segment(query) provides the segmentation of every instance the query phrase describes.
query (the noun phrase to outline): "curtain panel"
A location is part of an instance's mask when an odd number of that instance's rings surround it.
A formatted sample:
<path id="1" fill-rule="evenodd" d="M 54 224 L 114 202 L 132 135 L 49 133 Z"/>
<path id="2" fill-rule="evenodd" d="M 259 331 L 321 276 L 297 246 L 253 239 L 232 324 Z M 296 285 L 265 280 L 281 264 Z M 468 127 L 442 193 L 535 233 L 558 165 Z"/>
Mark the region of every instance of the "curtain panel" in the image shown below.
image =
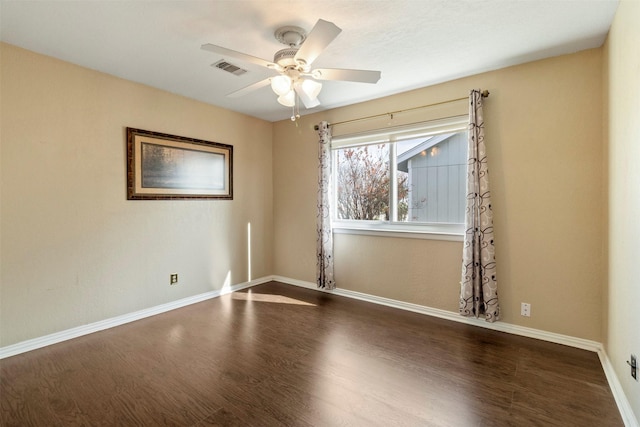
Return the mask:
<path id="1" fill-rule="evenodd" d="M 465 217 L 465 233 L 463 250 L 462 273 L 459 310 L 461 315 L 479 317 L 483 315 L 488 322 L 493 322 L 499 319 L 500 313 L 498 300 L 492 207 L 490 198 L 488 166 L 484 136 L 483 103 L 483 98 L 480 90 L 471 90 L 470 97 L 468 147 L 467 193 Z"/>
<path id="2" fill-rule="evenodd" d="M 318 148 L 318 183 L 317 206 L 317 277 L 317 286 L 320 288 L 330 290 L 335 288 L 333 258 L 333 237 L 331 228 L 330 207 L 330 190 L 331 156 L 330 145 L 331 147 L 331 131 L 329 125 L 326 121 L 322 121 L 318 126 L 319 141 Z"/>

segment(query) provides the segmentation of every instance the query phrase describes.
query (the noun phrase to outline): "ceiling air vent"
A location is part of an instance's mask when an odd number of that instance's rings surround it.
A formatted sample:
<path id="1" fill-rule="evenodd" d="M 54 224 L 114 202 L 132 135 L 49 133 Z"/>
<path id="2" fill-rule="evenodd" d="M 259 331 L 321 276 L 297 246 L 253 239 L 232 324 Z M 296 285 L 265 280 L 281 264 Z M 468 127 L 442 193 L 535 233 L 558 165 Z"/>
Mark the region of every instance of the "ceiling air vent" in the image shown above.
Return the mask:
<path id="1" fill-rule="evenodd" d="M 232 74 L 238 76 L 245 74 L 248 70 L 243 69 L 224 60 L 221 60 L 211 65 L 217 68 Z"/>

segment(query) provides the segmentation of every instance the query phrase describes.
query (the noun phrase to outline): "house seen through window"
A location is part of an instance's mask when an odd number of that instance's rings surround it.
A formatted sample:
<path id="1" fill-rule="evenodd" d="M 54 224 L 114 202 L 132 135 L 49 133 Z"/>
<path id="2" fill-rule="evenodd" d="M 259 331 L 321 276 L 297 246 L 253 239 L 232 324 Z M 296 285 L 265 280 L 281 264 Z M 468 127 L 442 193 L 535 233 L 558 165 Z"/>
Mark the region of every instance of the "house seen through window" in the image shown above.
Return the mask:
<path id="1" fill-rule="evenodd" d="M 467 159 L 467 138 L 466 121 L 458 120 L 451 123 L 441 123 L 420 129 L 387 130 L 381 133 L 336 139 L 333 145 L 333 213 L 334 223 L 337 227 L 378 228 L 383 229 L 392 226 L 397 230 L 416 231 L 436 231 L 446 229 L 454 233 L 461 233 L 465 210 Z"/>

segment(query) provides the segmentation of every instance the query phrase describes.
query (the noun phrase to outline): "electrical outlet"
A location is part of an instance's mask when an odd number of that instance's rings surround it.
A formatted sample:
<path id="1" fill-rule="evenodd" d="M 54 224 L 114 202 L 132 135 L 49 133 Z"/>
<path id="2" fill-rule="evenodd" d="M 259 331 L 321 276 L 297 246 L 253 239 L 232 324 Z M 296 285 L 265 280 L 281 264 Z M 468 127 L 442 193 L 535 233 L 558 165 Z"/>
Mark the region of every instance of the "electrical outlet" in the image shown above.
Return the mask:
<path id="1" fill-rule="evenodd" d="M 531 304 L 527 303 L 521 303 L 521 316 L 530 317 L 531 315 Z"/>
<path id="2" fill-rule="evenodd" d="M 178 283 L 178 274 L 171 274 L 170 277 L 170 285 L 174 285 Z"/>
<path id="3" fill-rule="evenodd" d="M 637 359 L 635 355 L 633 354 L 632 353 L 630 357 L 630 361 L 631 362 L 627 361 L 627 364 L 629 364 L 631 368 L 631 375 L 636 381 L 638 380 L 637 375 Z"/>

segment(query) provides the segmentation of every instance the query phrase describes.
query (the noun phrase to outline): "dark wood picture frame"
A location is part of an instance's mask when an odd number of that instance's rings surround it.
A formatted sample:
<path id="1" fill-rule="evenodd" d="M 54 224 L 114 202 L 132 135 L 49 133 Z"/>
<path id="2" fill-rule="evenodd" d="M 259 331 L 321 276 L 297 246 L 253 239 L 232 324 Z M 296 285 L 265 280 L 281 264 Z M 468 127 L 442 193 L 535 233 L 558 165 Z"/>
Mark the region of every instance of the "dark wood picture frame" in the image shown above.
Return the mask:
<path id="1" fill-rule="evenodd" d="M 233 200 L 233 146 L 214 142 L 127 127 L 127 200 L 214 199 Z"/>

